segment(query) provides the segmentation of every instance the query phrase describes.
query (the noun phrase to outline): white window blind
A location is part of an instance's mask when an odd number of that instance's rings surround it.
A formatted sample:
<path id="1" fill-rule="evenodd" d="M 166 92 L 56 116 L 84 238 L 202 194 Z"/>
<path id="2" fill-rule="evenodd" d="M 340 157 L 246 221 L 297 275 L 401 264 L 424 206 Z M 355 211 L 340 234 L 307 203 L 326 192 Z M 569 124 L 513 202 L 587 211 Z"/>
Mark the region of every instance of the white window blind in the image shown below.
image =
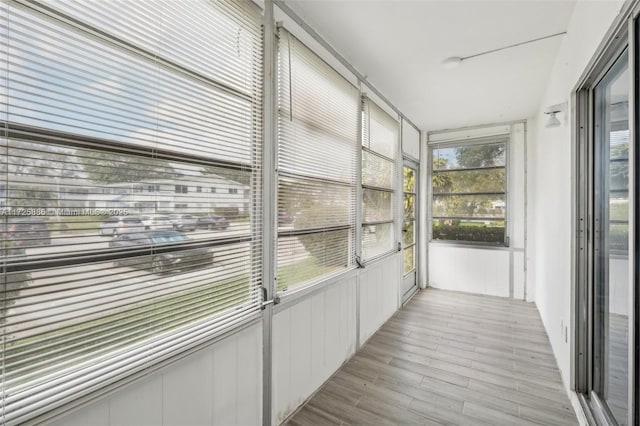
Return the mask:
<path id="1" fill-rule="evenodd" d="M 2 262 L 0 303 L 2 423 L 9 425 L 45 420 L 52 410 L 64 410 L 66 404 L 125 381 L 214 338 L 222 332 L 258 316 L 261 302 L 261 178 L 262 39 L 259 10 L 250 2 L 237 1 L 55 1 L 0 1 L 0 120 L 3 128 L 0 137 L 0 218 Z"/>
<path id="2" fill-rule="evenodd" d="M 279 291 L 290 290 L 324 275 L 352 267 L 355 249 L 354 234 L 355 227 L 356 177 L 358 137 L 359 91 L 339 74 L 286 30 L 280 28 L 278 47 L 278 255 L 277 274 Z"/>
<path id="3" fill-rule="evenodd" d="M 375 258 L 395 250 L 396 238 L 394 224 L 397 215 L 395 205 L 395 191 L 397 168 L 396 162 L 399 137 L 399 122 L 385 112 L 371 100 L 364 98 L 362 104 L 363 111 L 362 119 L 362 256 L 364 260 Z"/>
<path id="4" fill-rule="evenodd" d="M 407 121 L 403 119 L 402 122 L 402 143 L 403 153 L 407 155 L 416 160 L 420 160 L 420 132 Z"/>

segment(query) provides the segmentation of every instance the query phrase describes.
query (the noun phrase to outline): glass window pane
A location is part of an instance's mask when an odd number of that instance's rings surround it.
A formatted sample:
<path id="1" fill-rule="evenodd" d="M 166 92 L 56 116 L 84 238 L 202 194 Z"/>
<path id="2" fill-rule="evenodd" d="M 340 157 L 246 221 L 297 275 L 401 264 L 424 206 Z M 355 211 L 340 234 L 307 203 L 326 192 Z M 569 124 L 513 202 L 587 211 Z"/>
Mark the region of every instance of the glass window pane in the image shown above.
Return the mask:
<path id="1" fill-rule="evenodd" d="M 394 197 L 392 192 L 363 189 L 362 194 L 362 207 L 363 223 L 377 222 L 382 221 L 393 220 L 393 201 Z"/>
<path id="2" fill-rule="evenodd" d="M 405 246 L 413 244 L 415 241 L 415 222 L 413 221 L 404 221 L 403 224 L 402 233 L 403 231 L 403 243 Z"/>
<path id="3" fill-rule="evenodd" d="M 361 146 L 359 138 L 359 124 L 361 100 L 358 89 L 284 28 L 279 28 L 278 44 L 278 222 L 277 291 L 287 291 L 306 284 L 327 274 L 352 266 L 355 253 L 356 188 L 357 176 L 360 165 L 356 162 L 357 153 Z"/>
<path id="4" fill-rule="evenodd" d="M 82 398 L 117 383 L 120 388 L 141 373 L 214 338 L 260 312 L 262 194 L 254 190 L 260 186 L 262 78 L 260 8 L 250 3 L 194 1 L 189 9 L 167 1 L 145 2 L 53 1 L 44 7 L 24 7 L 12 2 L 0 2 L 0 25 L 3 29 L 0 92 L 4 133 L 0 146 L 0 253 L 3 261 L 1 311 L 3 422 L 19 425 L 59 410 L 71 398 Z"/>
<path id="5" fill-rule="evenodd" d="M 255 34 L 250 34 L 245 28 L 224 12 L 225 6 L 223 2 L 212 3 L 199 0 L 191 0 L 188 7 L 183 7 L 172 1 L 135 2 L 124 0 L 113 0 L 109 2 L 92 1 L 89 9 L 81 2 L 72 2 L 60 0 L 50 0 L 49 5 L 85 22 L 107 31 L 150 52 L 159 52 L 161 56 L 194 70 L 216 80 L 250 93 L 256 81 L 252 75 L 252 63 L 255 52 Z"/>
<path id="6" fill-rule="evenodd" d="M 406 274 L 415 269 L 415 246 L 403 249 L 403 273 Z"/>
<path id="7" fill-rule="evenodd" d="M 385 223 L 387 224 L 368 225 L 364 225 L 362 229 L 363 239 L 363 258 L 369 259 L 388 252 L 394 250 L 395 246 L 394 240 L 393 223 Z"/>
<path id="8" fill-rule="evenodd" d="M 609 201 L 609 217 L 610 221 L 617 221 L 615 222 L 623 221 L 628 222 L 629 218 L 629 203 L 627 197 L 620 197 L 618 193 L 616 196 L 612 196 Z"/>
<path id="9" fill-rule="evenodd" d="M 486 218 L 505 219 L 505 195 L 433 195 L 433 217 L 470 218 Z"/>
<path id="10" fill-rule="evenodd" d="M 99 237 L 117 235 L 127 232 L 174 230 L 185 232 L 197 231 L 198 238 L 245 236 L 249 231 L 250 171 L 236 170 L 213 166 L 194 166 L 177 160 L 169 161 L 146 156 L 137 156 L 16 140 L 11 140 L 9 147 L 0 147 L 0 155 L 7 159 L 3 166 L 13 176 L 4 189 L 4 217 L 9 217 L 6 238 L 10 248 L 42 247 L 28 252 L 37 255 L 57 255 L 61 253 L 108 248 L 107 241 Z M 214 194 L 197 192 L 196 188 L 214 186 L 228 189 Z"/>
<path id="11" fill-rule="evenodd" d="M 628 159 L 629 143 L 628 124 L 629 84 L 628 59 L 625 53 L 608 72 L 595 89 L 596 120 L 595 149 L 595 207 L 596 221 L 595 244 L 598 249 L 595 257 L 594 280 L 594 301 L 593 388 L 619 425 L 626 425 L 628 414 L 628 386 L 629 382 L 628 361 L 629 282 L 628 277 L 629 261 L 628 257 L 629 207 L 628 197 L 629 175 Z"/>
<path id="12" fill-rule="evenodd" d="M 407 219 L 415 219 L 415 200 L 416 196 L 413 194 L 406 194 L 405 192 L 404 197 L 403 209 L 404 211 L 404 218 Z"/>
<path id="13" fill-rule="evenodd" d="M 333 226 L 347 225 L 352 221 L 353 199 L 353 189 L 348 186 L 297 177 L 282 176 L 279 180 L 278 197 L 278 220 L 280 228 L 292 225 L 297 229 L 314 229 Z"/>
<path id="14" fill-rule="evenodd" d="M 394 163 L 369 152 L 363 150 L 362 155 L 362 184 L 387 189 L 393 189 L 394 171 Z"/>
<path id="15" fill-rule="evenodd" d="M 433 220 L 432 227 L 432 238 L 436 240 L 460 241 L 479 242 L 499 244 L 504 244 L 505 240 L 505 223 L 503 220 L 487 221 L 447 219 Z"/>
<path id="16" fill-rule="evenodd" d="M 383 123 L 379 122 L 372 114 L 369 130 L 370 134 L 370 141 L 369 148 L 374 151 L 388 158 L 394 159 L 398 140 L 398 126 L 397 122 L 393 122 L 395 128 L 389 125 L 390 120 L 380 120 L 385 122 Z"/>
<path id="17" fill-rule="evenodd" d="M 415 193 L 415 181 L 416 175 L 415 177 L 416 172 L 413 168 L 407 167 L 403 167 L 403 192 Z"/>
<path id="18" fill-rule="evenodd" d="M 337 231 L 320 232 L 297 236 L 278 238 L 278 291 L 285 291 L 293 289 L 323 275 L 346 268 L 349 263 L 349 250 L 350 230 L 341 230 Z"/>
<path id="19" fill-rule="evenodd" d="M 487 192 L 504 192 L 506 181 L 504 168 L 491 168 L 483 170 L 467 170 L 444 172 L 434 172 L 433 177 L 433 190 L 434 194 L 445 193 L 464 193 Z"/>
<path id="20" fill-rule="evenodd" d="M 488 143 L 486 144 L 467 144 L 459 146 L 433 149 L 432 156 L 432 162 L 433 170 L 488 167 L 501 166 L 505 166 L 505 159 L 506 143 Z"/>
<path id="21" fill-rule="evenodd" d="M 253 106 L 250 98 L 235 95 L 217 87 L 158 65 L 147 59 L 41 16 L 20 8 L 13 8 L 11 43 L 12 53 L 11 86 L 7 94 L 10 107 L 9 121 L 90 137 L 102 138 L 145 149 L 158 149 L 190 155 L 198 155 L 210 159 L 250 164 L 252 133 L 251 119 Z M 44 49 L 39 40 L 47 40 Z"/>

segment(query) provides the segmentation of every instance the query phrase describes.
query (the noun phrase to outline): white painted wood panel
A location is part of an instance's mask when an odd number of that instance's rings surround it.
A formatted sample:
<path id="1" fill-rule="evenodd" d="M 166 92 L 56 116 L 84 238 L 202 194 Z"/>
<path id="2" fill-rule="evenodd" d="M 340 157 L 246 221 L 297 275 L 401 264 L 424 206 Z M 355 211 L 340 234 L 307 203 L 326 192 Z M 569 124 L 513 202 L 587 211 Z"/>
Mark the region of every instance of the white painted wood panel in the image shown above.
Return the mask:
<path id="1" fill-rule="evenodd" d="M 273 325 L 273 424 L 279 424 L 292 413 L 336 371 L 354 353 L 356 333 L 356 276 L 325 285 L 321 290 L 293 302 L 289 306 L 285 305 L 279 308 L 274 316 Z"/>
<path id="2" fill-rule="evenodd" d="M 102 400 L 88 406 L 80 409 L 57 421 L 52 424 L 54 426 L 110 426 L 109 419 L 110 419 L 109 412 L 109 402 L 105 400 Z"/>
<path id="3" fill-rule="evenodd" d="M 214 400 L 213 389 L 213 351 L 201 351 L 180 362 L 173 368 L 164 372 L 162 379 L 162 424 L 175 426 L 184 425 L 204 425 L 213 424 L 213 416 L 212 403 L 217 402 L 218 398 Z M 222 342 L 216 349 L 216 353 L 225 347 L 231 346 L 228 340 Z M 231 411 L 230 407 L 225 407 L 226 411 Z M 216 381 L 220 379 L 216 374 Z"/>
<path id="4" fill-rule="evenodd" d="M 361 273 L 359 277 L 360 301 L 360 344 L 365 343 L 368 338 L 372 336 L 385 321 L 392 316 L 399 306 L 399 294 L 402 281 L 401 260 L 401 254 L 395 254 L 382 260 L 369 264 Z"/>
<path id="5" fill-rule="evenodd" d="M 158 401 L 162 401 L 163 383 L 162 375 L 155 373 L 139 384 L 129 387 L 115 394 L 105 403 L 108 407 L 109 411 L 107 419 L 110 425 L 131 426 L 150 426 L 162 424 L 162 410 L 158 409 Z"/>
<path id="6" fill-rule="evenodd" d="M 238 402 L 238 387 L 237 374 L 238 370 L 237 357 L 237 339 L 230 339 L 220 343 L 213 355 L 213 396 L 212 400 L 213 412 L 213 424 L 221 424 L 230 425 L 237 424 L 237 412 L 236 405 Z"/>
<path id="7" fill-rule="evenodd" d="M 240 331 L 148 376 L 118 391 L 82 408 L 51 424 L 55 426 L 189 425 L 212 425 L 217 424 L 234 425 L 261 424 L 262 411 L 262 324 L 258 323 Z"/>
<path id="8" fill-rule="evenodd" d="M 506 297 L 509 297 L 510 274 L 509 259 L 509 250 L 503 250 L 471 248 L 432 243 L 429 246 L 429 285 L 435 288 Z"/>

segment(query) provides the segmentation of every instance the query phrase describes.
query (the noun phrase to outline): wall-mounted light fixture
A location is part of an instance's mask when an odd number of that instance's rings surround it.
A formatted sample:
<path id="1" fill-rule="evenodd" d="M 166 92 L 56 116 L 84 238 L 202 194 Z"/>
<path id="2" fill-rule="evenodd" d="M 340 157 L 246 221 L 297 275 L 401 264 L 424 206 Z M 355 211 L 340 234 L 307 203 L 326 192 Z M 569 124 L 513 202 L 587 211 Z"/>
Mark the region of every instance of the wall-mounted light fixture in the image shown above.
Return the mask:
<path id="1" fill-rule="evenodd" d="M 563 102 L 563 103 L 552 105 L 546 108 L 544 112 L 545 114 L 549 115 L 548 120 L 544 127 L 550 128 L 562 126 L 562 122 L 557 118 L 556 114 L 566 111 L 567 106 L 567 102 Z"/>

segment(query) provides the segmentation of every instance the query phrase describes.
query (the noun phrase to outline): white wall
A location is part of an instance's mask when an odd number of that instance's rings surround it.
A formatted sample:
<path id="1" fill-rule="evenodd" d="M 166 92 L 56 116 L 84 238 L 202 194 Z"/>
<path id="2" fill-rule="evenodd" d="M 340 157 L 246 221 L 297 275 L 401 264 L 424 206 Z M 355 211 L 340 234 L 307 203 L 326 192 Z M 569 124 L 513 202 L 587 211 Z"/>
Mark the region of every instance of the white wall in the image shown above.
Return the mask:
<path id="1" fill-rule="evenodd" d="M 505 297 L 509 297 L 509 251 L 502 249 L 485 249 L 461 247 L 432 243 L 429 247 L 429 286 L 436 288 Z"/>
<path id="2" fill-rule="evenodd" d="M 195 425 L 256 425 L 261 423 L 262 413 L 262 325 L 258 323 L 249 327 L 152 374 L 113 394 L 78 410 L 52 424 L 54 426 L 107 426 L 174 425 L 178 426 Z"/>
<path id="3" fill-rule="evenodd" d="M 570 100 L 570 94 L 609 27 L 619 12 L 623 1 L 578 1 L 549 79 L 549 83 L 541 103 L 539 113 L 535 119 L 535 139 L 529 152 L 530 195 L 529 238 L 534 241 L 534 252 L 529 255 L 529 278 L 535 277 L 535 299 L 552 346 L 566 387 L 570 386 L 570 343 L 565 337 L 565 328 L 572 330 L 571 305 L 571 229 L 572 223 L 571 200 L 573 183 L 571 173 L 571 138 L 570 113 L 560 118 L 564 125 L 556 128 L 544 128 L 546 117 L 543 113 L 545 107 Z"/>

